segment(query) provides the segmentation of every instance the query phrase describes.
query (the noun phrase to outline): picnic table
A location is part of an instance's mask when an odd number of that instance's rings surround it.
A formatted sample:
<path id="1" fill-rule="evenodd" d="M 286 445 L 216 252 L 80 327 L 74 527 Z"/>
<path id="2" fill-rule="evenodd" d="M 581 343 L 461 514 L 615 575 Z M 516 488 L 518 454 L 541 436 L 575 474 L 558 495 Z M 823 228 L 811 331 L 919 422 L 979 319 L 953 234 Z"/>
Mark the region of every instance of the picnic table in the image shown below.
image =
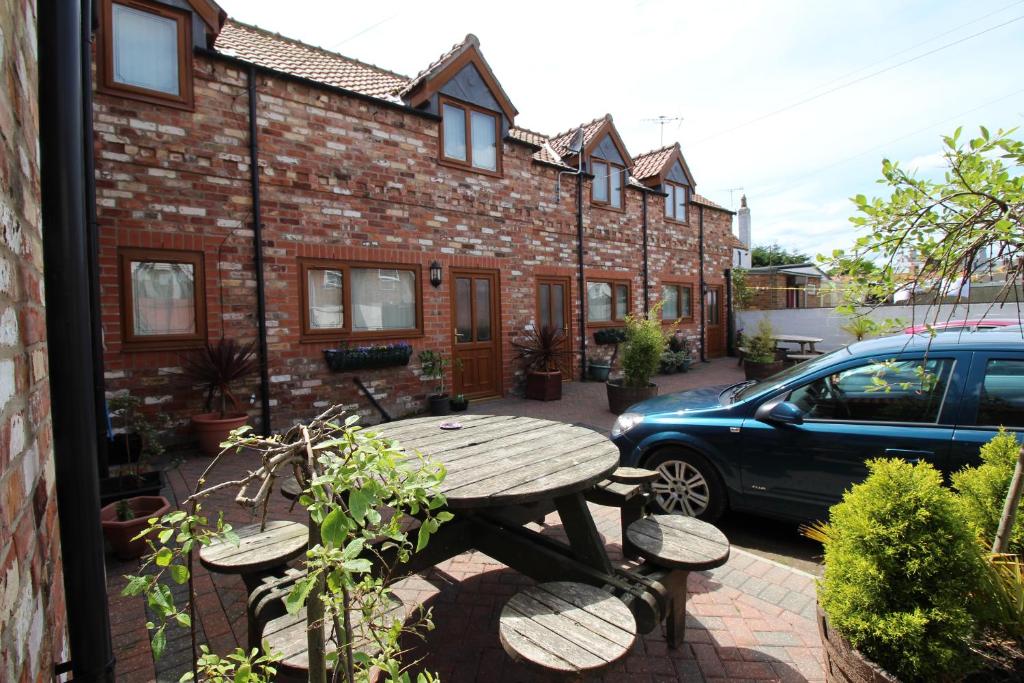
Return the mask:
<path id="1" fill-rule="evenodd" d="M 814 354 L 818 353 L 815 348 L 815 344 L 825 341 L 821 338 L 801 335 L 780 334 L 772 336 L 777 346 L 782 343 L 796 343 L 800 345 L 800 354 Z"/>
<path id="2" fill-rule="evenodd" d="M 301 523 L 277 520 L 267 522 L 263 529 L 259 523 L 244 526 L 235 530 L 239 540 L 238 544 L 221 539 L 201 548 L 199 558 L 202 565 L 213 573 L 240 574 L 249 593 L 260 583 L 264 576 L 280 572 L 287 563 L 305 552 L 308 542 L 308 527 Z"/>

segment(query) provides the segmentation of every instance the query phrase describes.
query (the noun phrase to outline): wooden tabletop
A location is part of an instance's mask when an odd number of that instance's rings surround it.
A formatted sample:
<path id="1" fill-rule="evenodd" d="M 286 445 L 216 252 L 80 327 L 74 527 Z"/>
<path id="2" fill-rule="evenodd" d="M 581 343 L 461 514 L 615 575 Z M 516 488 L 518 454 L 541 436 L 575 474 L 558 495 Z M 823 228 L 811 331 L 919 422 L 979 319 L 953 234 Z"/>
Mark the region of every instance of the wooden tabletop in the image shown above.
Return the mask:
<path id="1" fill-rule="evenodd" d="M 371 428 L 377 433 L 397 440 L 402 447 L 416 451 L 446 466 L 447 474 L 441 488 L 451 509 L 471 509 L 543 501 L 585 490 L 612 472 L 618 466 L 619 450 L 603 435 L 588 429 L 558 422 L 519 416 L 464 415 L 457 417 L 426 417 L 389 423 Z M 439 425 L 446 422 L 459 422 L 463 428 L 456 430 L 442 430 Z"/>
<path id="2" fill-rule="evenodd" d="M 772 337 L 775 341 L 784 342 L 807 343 L 820 343 L 825 340 L 822 338 L 799 335 L 779 334 Z"/>
<path id="3" fill-rule="evenodd" d="M 686 570 L 702 570 L 722 566 L 730 555 L 730 544 L 725 535 L 714 526 L 691 517 L 679 515 L 652 515 L 632 523 L 625 534 L 640 555 L 657 565 Z"/>
<path id="4" fill-rule="evenodd" d="M 251 574 L 264 571 L 284 564 L 305 552 L 308 542 L 308 528 L 304 524 L 287 521 L 271 521 L 266 524 L 265 530 L 261 531 L 259 523 L 244 526 L 235 530 L 240 542 L 236 545 L 228 541 L 221 540 L 202 547 L 199 554 L 201 563 L 209 570 L 220 573 L 243 574 Z"/>

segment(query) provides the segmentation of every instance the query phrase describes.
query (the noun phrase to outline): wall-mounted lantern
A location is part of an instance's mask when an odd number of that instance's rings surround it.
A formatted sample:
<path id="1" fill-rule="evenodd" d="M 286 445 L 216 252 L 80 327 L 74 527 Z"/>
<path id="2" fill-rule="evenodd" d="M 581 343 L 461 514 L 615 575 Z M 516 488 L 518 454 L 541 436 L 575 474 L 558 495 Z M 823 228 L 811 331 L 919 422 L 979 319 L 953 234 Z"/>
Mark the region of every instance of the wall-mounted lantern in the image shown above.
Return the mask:
<path id="1" fill-rule="evenodd" d="M 442 267 L 440 263 L 434 260 L 430 265 L 429 270 L 429 276 L 431 285 L 435 288 L 438 288 L 442 282 Z"/>

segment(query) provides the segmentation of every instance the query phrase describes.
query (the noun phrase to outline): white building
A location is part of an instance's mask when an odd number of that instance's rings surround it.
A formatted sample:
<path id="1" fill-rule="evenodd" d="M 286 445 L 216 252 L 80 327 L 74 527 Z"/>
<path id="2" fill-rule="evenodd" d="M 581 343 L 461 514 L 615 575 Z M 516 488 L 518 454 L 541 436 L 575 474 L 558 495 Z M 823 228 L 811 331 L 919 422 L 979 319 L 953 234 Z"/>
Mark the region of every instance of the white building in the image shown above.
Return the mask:
<path id="1" fill-rule="evenodd" d="M 733 267 L 749 269 L 752 265 L 751 256 L 751 250 L 752 246 L 751 237 L 750 211 L 747 205 L 746 195 L 742 195 L 740 208 L 737 213 L 738 237 L 739 241 L 744 245 L 744 248 L 735 248 L 733 252 Z"/>

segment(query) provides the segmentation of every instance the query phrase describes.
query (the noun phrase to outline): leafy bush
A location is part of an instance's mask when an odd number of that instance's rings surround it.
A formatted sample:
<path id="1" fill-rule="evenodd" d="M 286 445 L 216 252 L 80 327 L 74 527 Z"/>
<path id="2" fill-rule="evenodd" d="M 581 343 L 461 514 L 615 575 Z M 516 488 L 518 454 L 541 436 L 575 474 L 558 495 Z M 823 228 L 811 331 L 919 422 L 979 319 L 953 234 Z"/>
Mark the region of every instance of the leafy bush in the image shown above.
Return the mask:
<path id="1" fill-rule="evenodd" d="M 960 493 L 957 498 L 962 515 L 974 532 L 990 546 L 996 534 L 1010 483 L 1018 457 L 1020 446 L 1014 434 L 1000 428 L 999 434 L 980 448 L 982 464 L 976 467 L 966 467 L 952 476 L 953 487 Z M 1019 510 L 1017 520 L 1012 530 L 1008 550 L 1012 554 L 1024 554 L 1024 516 Z"/>
<path id="2" fill-rule="evenodd" d="M 775 351 L 776 343 L 773 337 L 775 332 L 768 318 L 764 317 L 758 322 L 756 334 L 745 338 L 746 350 L 744 354 L 744 362 L 761 363 L 772 363 L 775 359 Z"/>
<path id="3" fill-rule="evenodd" d="M 940 473 L 927 463 L 912 465 L 900 460 L 869 460 L 870 477 L 846 493 L 842 502 L 831 508 L 830 522 L 822 527 L 825 543 L 825 575 L 819 586 L 819 599 L 834 628 L 869 658 L 906 681 L 947 679 L 971 668 L 966 641 L 974 635 L 974 622 L 968 608 L 968 597 L 979 589 L 985 568 L 972 532 L 963 520 L 953 492 L 943 487 Z"/>
<path id="4" fill-rule="evenodd" d="M 667 346 L 667 340 L 661 326 L 660 304 L 651 308 L 647 316 L 626 316 L 626 340 L 623 346 L 623 354 L 622 365 L 625 385 L 633 387 L 647 387 L 651 378 L 658 370 L 662 354 Z"/>

